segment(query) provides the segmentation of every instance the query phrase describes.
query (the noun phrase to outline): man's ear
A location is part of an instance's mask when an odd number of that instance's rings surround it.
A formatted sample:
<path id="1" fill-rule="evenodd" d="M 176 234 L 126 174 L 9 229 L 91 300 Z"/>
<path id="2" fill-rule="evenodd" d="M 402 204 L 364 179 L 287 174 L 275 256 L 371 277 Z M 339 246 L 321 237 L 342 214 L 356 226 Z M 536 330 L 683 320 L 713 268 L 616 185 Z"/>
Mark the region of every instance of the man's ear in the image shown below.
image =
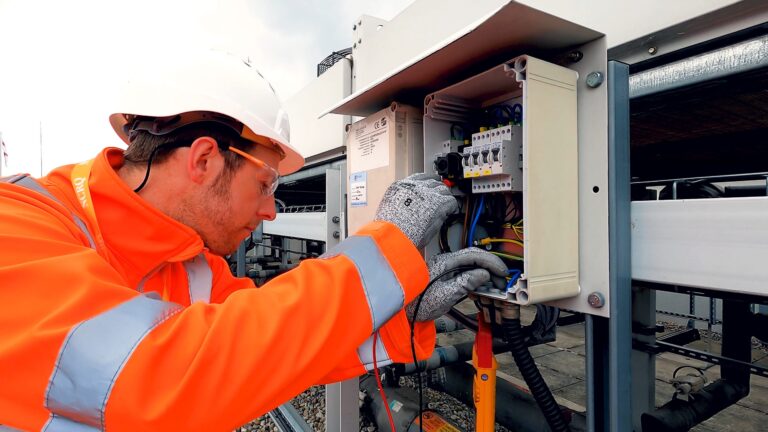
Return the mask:
<path id="1" fill-rule="evenodd" d="M 210 137 L 205 136 L 196 139 L 190 147 L 186 161 L 186 167 L 189 177 L 194 183 L 201 184 L 212 178 L 216 178 L 219 174 L 223 166 L 224 161 L 217 144 L 216 140 Z"/>

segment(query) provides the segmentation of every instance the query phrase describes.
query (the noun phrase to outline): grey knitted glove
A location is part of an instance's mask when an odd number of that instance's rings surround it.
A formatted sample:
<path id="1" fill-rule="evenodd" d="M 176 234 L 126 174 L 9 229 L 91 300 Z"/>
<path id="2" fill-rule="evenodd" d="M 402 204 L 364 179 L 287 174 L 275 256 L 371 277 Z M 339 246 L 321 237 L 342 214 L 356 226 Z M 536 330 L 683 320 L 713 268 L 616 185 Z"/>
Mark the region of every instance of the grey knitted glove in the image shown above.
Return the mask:
<path id="1" fill-rule="evenodd" d="M 504 278 L 507 273 L 507 267 L 500 258 L 486 251 L 474 247 L 454 252 L 435 255 L 428 264 L 431 280 L 448 270 L 462 266 L 471 266 L 479 268 L 465 271 L 452 276 L 446 276 L 432 285 L 425 293 L 418 311 L 417 321 L 432 321 L 448 312 L 451 308 L 455 304 L 469 292 L 475 290 L 485 283 L 490 281 L 492 275 L 497 278 Z M 406 314 L 409 320 L 413 320 L 418 297 L 406 306 Z"/>
<path id="2" fill-rule="evenodd" d="M 426 246 L 437 233 L 442 225 L 449 215 L 458 211 L 458 202 L 450 193 L 449 188 L 439 181 L 439 177 L 422 173 L 412 175 L 389 186 L 377 210 L 374 220 L 380 220 L 393 223 L 420 249 Z"/>

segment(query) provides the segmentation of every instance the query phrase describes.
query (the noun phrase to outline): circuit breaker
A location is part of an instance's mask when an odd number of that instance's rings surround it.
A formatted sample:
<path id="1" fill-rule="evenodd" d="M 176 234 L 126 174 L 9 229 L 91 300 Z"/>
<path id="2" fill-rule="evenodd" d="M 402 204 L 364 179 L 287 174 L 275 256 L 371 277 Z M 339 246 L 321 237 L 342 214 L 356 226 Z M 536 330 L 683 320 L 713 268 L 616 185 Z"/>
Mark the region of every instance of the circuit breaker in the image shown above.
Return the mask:
<path id="1" fill-rule="evenodd" d="M 522 153 L 522 130 L 520 126 L 507 125 L 472 134 L 471 144 L 463 147 L 462 155 L 463 178 L 472 180 L 472 193 L 483 193 L 513 191 L 522 191 L 522 172 L 523 168 Z"/>
<path id="2" fill-rule="evenodd" d="M 480 246 L 501 257 L 510 268 L 507 286 L 503 290 L 491 286 L 481 294 L 520 304 L 538 303 L 575 296 L 579 293 L 579 236 L 578 177 L 577 72 L 530 56 L 521 56 L 425 97 L 424 122 L 425 168 L 439 174 L 453 186 L 452 190 L 462 204 L 462 214 L 450 221 L 451 226 L 443 227 L 437 247 L 444 252 L 456 247 Z"/>
<path id="3" fill-rule="evenodd" d="M 422 111 L 417 108 L 393 102 L 389 107 L 354 123 L 349 127 L 347 137 L 347 159 L 349 178 L 347 184 L 347 207 L 348 233 L 352 234 L 373 219 L 377 208 L 388 186 L 396 180 L 404 178 L 411 174 L 424 171 L 423 146 Z"/>

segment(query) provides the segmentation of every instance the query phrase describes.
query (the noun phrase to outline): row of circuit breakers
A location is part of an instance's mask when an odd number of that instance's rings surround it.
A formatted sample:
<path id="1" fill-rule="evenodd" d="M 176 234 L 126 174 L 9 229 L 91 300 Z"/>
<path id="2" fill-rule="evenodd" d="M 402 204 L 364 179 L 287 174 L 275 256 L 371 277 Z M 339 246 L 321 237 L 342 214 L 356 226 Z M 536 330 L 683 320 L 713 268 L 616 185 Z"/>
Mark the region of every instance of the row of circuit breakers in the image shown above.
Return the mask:
<path id="1" fill-rule="evenodd" d="M 459 140 L 450 140 L 443 143 L 444 153 L 437 156 L 435 163 L 438 173 L 445 177 L 457 180 L 459 176 L 464 179 L 472 179 L 472 193 L 483 193 L 517 191 L 522 191 L 523 187 L 522 182 L 523 158 L 522 149 L 522 126 L 512 125 L 505 126 L 481 131 L 472 135 L 471 143 Z"/>

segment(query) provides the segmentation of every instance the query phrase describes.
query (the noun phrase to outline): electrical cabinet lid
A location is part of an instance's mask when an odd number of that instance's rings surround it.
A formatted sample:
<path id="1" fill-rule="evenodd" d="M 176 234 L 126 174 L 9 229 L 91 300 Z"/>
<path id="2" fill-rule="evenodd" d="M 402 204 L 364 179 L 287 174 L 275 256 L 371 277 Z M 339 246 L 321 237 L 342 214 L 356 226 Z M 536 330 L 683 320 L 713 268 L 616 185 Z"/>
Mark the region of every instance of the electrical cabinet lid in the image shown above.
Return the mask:
<path id="1" fill-rule="evenodd" d="M 496 65 L 523 52 L 534 55 L 541 53 L 566 50 L 602 37 L 601 33 L 512 1 L 483 18 L 473 23 L 395 70 L 343 100 L 322 115 L 330 113 L 366 116 L 386 107 L 393 99 L 419 106 L 426 94 L 438 90 Z M 440 25 L 426 21 L 424 25 Z"/>

